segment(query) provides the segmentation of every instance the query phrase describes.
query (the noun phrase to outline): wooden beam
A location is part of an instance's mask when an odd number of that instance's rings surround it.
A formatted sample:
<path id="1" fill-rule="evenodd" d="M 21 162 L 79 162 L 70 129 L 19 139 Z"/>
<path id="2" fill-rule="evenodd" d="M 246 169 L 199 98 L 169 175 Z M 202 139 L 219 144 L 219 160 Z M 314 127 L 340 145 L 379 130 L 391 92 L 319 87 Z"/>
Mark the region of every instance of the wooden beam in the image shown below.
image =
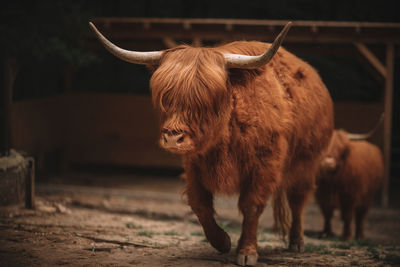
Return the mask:
<path id="1" fill-rule="evenodd" d="M 383 77 L 386 77 L 387 75 L 387 70 L 385 67 L 375 55 L 369 50 L 367 46 L 366 46 L 362 43 L 357 43 L 359 42 L 355 43 L 354 44 L 357 48 L 367 59 Z"/>
<path id="2" fill-rule="evenodd" d="M 384 85 L 380 88 L 383 92 L 384 89 L 385 77 L 382 76 L 377 70 L 366 58 L 366 57 L 357 51 L 357 52 L 350 55 L 350 57 L 354 57 L 360 63 L 373 79 L 379 83 L 380 85 Z M 385 49 L 386 51 L 386 47 L 384 47 Z M 345 55 L 344 53 L 341 55 Z"/>
<path id="3" fill-rule="evenodd" d="M 104 26 L 103 27 L 108 38 L 115 36 L 118 39 L 149 39 L 160 38 L 160 36 L 168 36 L 176 40 L 191 40 L 195 35 L 206 41 L 237 40 L 262 40 L 271 41 L 278 33 L 274 31 L 279 29 L 287 23 L 287 20 L 254 20 L 232 19 L 196 19 L 162 18 L 111 18 L 95 18 L 94 20 L 102 29 L 101 25 L 113 24 L 112 31 Z M 285 40 L 285 43 L 291 42 L 344 43 L 351 43 L 355 42 L 370 43 L 391 43 L 400 44 L 400 23 L 356 22 L 312 21 L 294 21 L 290 33 Z M 310 29 L 314 29 L 314 34 L 310 34 Z M 123 27 L 118 27 L 119 24 L 127 24 Z M 145 25 L 145 31 L 143 31 L 143 25 Z"/>
<path id="4" fill-rule="evenodd" d="M 230 24 L 234 26 L 236 25 L 265 26 L 273 25 L 274 26 L 284 26 L 289 20 L 265 20 L 243 19 L 226 19 L 204 18 L 155 18 L 133 17 L 96 17 L 93 21 L 104 23 L 106 22 L 111 23 L 141 23 L 145 22 L 153 24 L 201 24 L 203 25 L 208 24 L 223 25 Z M 309 27 L 314 25 L 318 27 L 345 28 L 374 28 L 378 29 L 385 28 L 389 28 L 400 29 L 400 23 L 376 22 L 345 21 L 321 21 L 295 20 L 293 26 L 304 27 Z"/>
<path id="5" fill-rule="evenodd" d="M 196 36 L 205 41 L 214 41 L 218 42 L 225 39 L 234 40 L 245 40 L 272 41 L 278 34 L 278 32 L 271 32 L 269 27 L 263 27 L 235 28 L 231 32 L 227 31 L 223 28 L 218 29 L 210 25 L 204 28 L 193 28 L 190 30 L 184 30 L 183 27 L 171 27 L 175 25 L 152 25 L 151 29 L 143 31 L 142 27 L 138 28 L 137 25 L 132 25 L 132 29 L 126 30 L 127 25 L 122 29 L 118 29 L 118 25 L 112 25 L 114 30 L 107 30 L 99 23 L 99 28 L 106 37 L 112 40 L 122 40 L 126 41 L 131 40 L 160 40 L 163 36 L 167 36 L 176 40 L 189 40 Z M 290 33 L 285 39 L 284 43 L 351 43 L 358 42 L 374 44 L 382 44 L 391 42 L 396 43 L 400 43 L 400 34 L 393 34 L 389 32 L 373 33 L 367 33 L 360 35 L 355 34 L 354 31 L 350 31 L 328 30 L 321 28 L 318 33 L 310 34 L 310 28 L 305 29 L 299 28 L 290 29 Z M 90 34 L 89 38 L 95 40 L 95 36 Z"/>
<path id="6" fill-rule="evenodd" d="M 382 189 L 382 196 L 381 203 L 382 207 L 387 208 L 389 203 L 389 193 L 390 171 L 391 149 L 391 137 L 392 119 L 393 97 L 393 90 L 394 80 L 393 82 L 394 74 L 394 45 L 390 42 L 386 47 L 386 74 L 385 87 L 384 110 L 385 114 L 384 127 L 383 153 L 384 155 L 384 179 Z"/>

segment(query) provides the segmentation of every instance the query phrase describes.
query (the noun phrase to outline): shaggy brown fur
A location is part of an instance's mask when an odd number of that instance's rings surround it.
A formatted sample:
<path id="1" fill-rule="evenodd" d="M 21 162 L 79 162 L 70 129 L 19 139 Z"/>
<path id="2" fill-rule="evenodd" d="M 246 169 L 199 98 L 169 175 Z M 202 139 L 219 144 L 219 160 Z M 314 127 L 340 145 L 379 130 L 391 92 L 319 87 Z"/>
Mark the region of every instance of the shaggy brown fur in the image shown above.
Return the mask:
<path id="1" fill-rule="evenodd" d="M 213 194 L 240 194 L 238 206 L 243 216 L 242 232 L 238 246 L 238 256 L 246 257 L 257 256 L 257 240 L 256 236 L 258 220 L 270 196 L 276 192 L 285 192 L 292 215 L 292 221 L 290 229 L 290 247 L 297 251 L 302 251 L 304 246 L 302 216 L 305 203 L 314 188 L 315 178 L 322 151 L 327 148 L 333 129 L 333 115 L 331 98 L 324 84 L 315 70 L 309 65 L 281 47 L 277 53 L 267 65 L 254 70 L 236 69 L 226 69 L 223 53 L 255 55 L 263 53 L 270 45 L 258 42 L 236 42 L 214 48 L 197 48 L 182 46 L 165 51 L 160 63 L 155 69 L 151 79 L 152 94 L 154 106 L 159 110 L 161 119 L 161 131 L 173 134 L 183 133 L 185 137 L 180 148 L 166 148 L 173 152 L 183 154 L 185 172 L 187 176 L 186 194 L 189 204 L 199 220 L 211 245 L 221 252 L 228 252 L 230 248 L 230 238 L 217 224 L 214 218 Z"/>
<path id="2" fill-rule="evenodd" d="M 333 135 L 326 155 L 321 162 L 320 172 L 317 181 L 318 187 L 316 193 L 316 198 L 324 217 L 325 222 L 323 235 L 332 236 L 331 220 L 335 208 L 340 208 L 343 222 L 343 240 L 350 240 L 352 237 L 351 224 L 355 213 L 356 222 L 355 227 L 356 232 L 355 236 L 357 240 L 364 238 L 364 221 L 369 208 L 373 201 L 375 193 L 378 191 L 383 178 L 383 166 L 382 153 L 378 147 L 365 141 L 353 141 L 349 140 L 345 131 L 339 130 L 335 130 Z"/>

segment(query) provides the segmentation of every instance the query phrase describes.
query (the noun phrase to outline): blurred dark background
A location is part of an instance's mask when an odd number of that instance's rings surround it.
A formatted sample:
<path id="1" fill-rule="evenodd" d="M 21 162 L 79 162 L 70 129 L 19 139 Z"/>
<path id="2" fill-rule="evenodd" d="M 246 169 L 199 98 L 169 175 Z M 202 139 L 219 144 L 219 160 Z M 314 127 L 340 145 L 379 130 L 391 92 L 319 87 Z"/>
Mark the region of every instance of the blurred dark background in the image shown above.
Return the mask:
<path id="1" fill-rule="evenodd" d="M 34 156 L 37 160 L 38 170 L 42 175 L 84 168 L 124 170 L 159 173 L 177 173 L 181 171 L 179 158 L 162 151 L 157 146 L 158 133 L 157 120 L 151 108 L 149 84 L 150 73 L 145 67 L 122 62 L 109 54 L 96 42 L 88 26 L 88 21 L 106 17 L 169 18 L 218 18 L 235 19 L 329 21 L 400 22 L 397 5 L 398 1 L 342 1 L 294 0 L 269 1 L 261 0 L 244 1 L 234 0 L 225 1 L 143 0 L 131 1 L 125 0 L 103 1 L 17 1 L 4 2 L 0 11 L 0 55 L 2 71 L 0 77 L 0 86 L 4 92 L 9 76 L 14 77 L 12 87 L 11 127 L 9 137 L 10 146 Z M 312 65 L 319 71 L 335 102 L 336 126 L 354 132 L 364 132 L 373 127 L 383 110 L 384 88 L 383 79 L 374 73 L 352 44 L 301 43 L 284 45 L 292 52 Z M 391 189 L 400 188 L 400 115 L 398 103 L 400 99 L 399 56 L 399 45 L 395 43 L 395 54 L 391 156 Z M 144 41 L 128 44 L 128 48 L 143 50 L 157 48 L 157 44 Z M 385 63 L 385 45 L 373 44 L 368 46 L 381 61 Z M 381 128 L 371 140 L 382 147 L 383 134 Z M 3 111 L 0 118 L 3 122 L 6 115 Z M 112 41 L 124 43 L 124 38 Z M 6 71 L 10 69 L 14 70 L 11 74 Z M 159 47 L 163 49 L 161 41 Z"/>

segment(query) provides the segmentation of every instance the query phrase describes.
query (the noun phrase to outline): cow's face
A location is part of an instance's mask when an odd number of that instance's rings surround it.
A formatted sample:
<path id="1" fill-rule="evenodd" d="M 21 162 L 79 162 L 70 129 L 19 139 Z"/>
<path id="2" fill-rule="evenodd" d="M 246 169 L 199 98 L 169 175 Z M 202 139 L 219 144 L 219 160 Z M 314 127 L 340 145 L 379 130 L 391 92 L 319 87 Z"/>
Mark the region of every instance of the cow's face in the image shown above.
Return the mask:
<path id="1" fill-rule="evenodd" d="M 217 142 L 218 134 L 229 119 L 229 94 L 227 88 L 227 72 L 225 68 L 225 61 L 223 55 L 210 49 L 204 48 L 178 47 L 165 53 L 158 68 L 154 72 L 150 82 L 152 92 L 153 104 L 160 113 L 160 130 L 161 134 L 160 141 L 161 147 L 175 153 L 183 154 L 204 151 Z"/>
<path id="2" fill-rule="evenodd" d="M 322 159 L 320 165 L 321 170 L 327 172 L 335 172 L 339 170 L 344 163 L 346 159 L 348 152 L 348 146 L 349 140 L 347 136 L 346 132 L 339 130 L 335 130 L 333 134 L 329 145 L 326 153 Z"/>

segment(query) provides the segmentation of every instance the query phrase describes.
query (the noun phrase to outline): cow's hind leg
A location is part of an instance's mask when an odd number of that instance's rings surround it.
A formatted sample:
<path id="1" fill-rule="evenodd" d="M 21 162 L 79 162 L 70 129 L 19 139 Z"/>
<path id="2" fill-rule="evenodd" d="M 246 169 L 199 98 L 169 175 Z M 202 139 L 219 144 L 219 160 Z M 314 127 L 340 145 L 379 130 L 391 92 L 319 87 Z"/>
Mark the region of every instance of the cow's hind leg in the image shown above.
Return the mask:
<path id="1" fill-rule="evenodd" d="M 367 214 L 368 210 L 368 207 L 366 206 L 356 207 L 355 222 L 356 223 L 355 226 L 356 229 L 355 238 L 358 240 L 364 239 L 364 230 L 365 218 Z"/>
<path id="2" fill-rule="evenodd" d="M 292 216 L 292 221 L 289 234 L 289 250 L 296 252 L 303 252 L 304 250 L 303 215 L 306 203 L 313 190 L 312 184 L 311 186 L 305 187 L 293 187 L 289 189 L 287 193 L 288 197 L 288 201 Z"/>
<path id="3" fill-rule="evenodd" d="M 350 198 L 345 196 L 341 196 L 341 216 L 343 223 L 343 230 L 342 239 L 346 241 L 350 240 L 352 237 L 352 232 L 351 225 L 353 220 L 354 214 L 354 201 Z"/>
<path id="4" fill-rule="evenodd" d="M 237 253 L 238 253 L 237 260 L 237 264 L 243 266 L 251 266 L 256 264 L 258 259 L 257 248 L 257 231 L 259 218 L 263 211 L 265 207 L 267 199 L 267 195 L 263 194 L 258 195 L 247 191 L 248 192 L 242 192 L 239 198 L 239 209 L 243 215 L 243 219 L 242 230 L 241 236 L 238 242 Z"/>
<path id="5" fill-rule="evenodd" d="M 186 187 L 186 191 L 188 198 L 188 202 L 191 207 L 193 211 L 197 216 L 207 238 L 211 245 L 221 253 L 226 253 L 230 251 L 231 245 L 231 241 L 229 235 L 222 229 L 218 226 L 216 222 L 214 217 L 213 198 L 212 194 L 203 187 L 200 183 L 194 181 L 188 183 Z"/>

